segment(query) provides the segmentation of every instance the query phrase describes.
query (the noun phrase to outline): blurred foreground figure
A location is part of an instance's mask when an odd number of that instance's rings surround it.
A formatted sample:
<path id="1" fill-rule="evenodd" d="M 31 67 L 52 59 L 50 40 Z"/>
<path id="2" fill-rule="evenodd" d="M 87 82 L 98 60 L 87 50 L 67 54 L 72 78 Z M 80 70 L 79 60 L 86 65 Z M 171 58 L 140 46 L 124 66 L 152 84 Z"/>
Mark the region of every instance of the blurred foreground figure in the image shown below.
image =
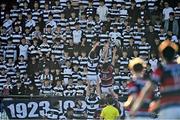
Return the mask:
<path id="1" fill-rule="evenodd" d="M 132 79 L 128 84 L 129 89 L 129 93 L 128 100 L 125 102 L 124 107 L 128 109 L 129 112 L 131 112 L 131 107 L 135 104 L 134 102 L 139 96 L 141 91 L 147 82 L 147 81 L 144 76 L 145 71 L 146 67 L 145 61 L 140 58 L 135 58 L 131 60 L 129 64 L 129 68 L 132 74 Z M 151 101 L 152 97 L 150 94 L 147 99 L 143 101 L 141 108 L 134 114 L 134 118 L 129 118 L 127 115 L 127 119 L 139 120 L 143 119 L 142 120 L 146 119 L 146 120 L 148 119 L 149 120 L 153 117 L 151 113 L 149 112 L 148 111 L 149 105 Z"/>
<path id="2" fill-rule="evenodd" d="M 178 64 L 175 62 L 174 61 L 176 53 L 177 51 L 178 53 L 178 46 L 174 43 L 169 40 L 166 40 L 162 42 L 159 47 L 159 51 L 161 56 L 164 61 L 164 64 L 157 68 L 152 75 L 151 80 L 151 82 L 147 82 L 145 86 L 142 90 L 139 98 L 137 99 L 136 100 L 134 106 L 133 104 L 132 113 L 130 114 L 134 115 L 141 105 L 142 101 L 146 98 L 146 96 L 153 91 L 154 87 L 156 84 L 160 84 L 161 99 L 160 100 L 160 107 L 159 118 L 162 119 L 171 119 L 175 120 L 180 119 L 180 75 L 180 64 Z"/>

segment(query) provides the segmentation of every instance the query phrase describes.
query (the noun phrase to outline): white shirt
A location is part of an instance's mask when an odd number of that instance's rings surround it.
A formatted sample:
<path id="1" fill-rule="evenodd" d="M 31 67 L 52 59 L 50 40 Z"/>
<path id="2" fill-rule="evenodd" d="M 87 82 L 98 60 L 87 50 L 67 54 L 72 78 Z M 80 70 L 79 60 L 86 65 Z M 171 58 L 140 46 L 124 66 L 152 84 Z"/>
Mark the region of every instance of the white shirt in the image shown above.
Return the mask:
<path id="1" fill-rule="evenodd" d="M 25 26 L 26 27 L 31 27 L 29 28 L 34 27 L 35 27 L 36 24 L 34 20 L 32 18 L 31 20 L 27 20 Z"/>
<path id="2" fill-rule="evenodd" d="M 169 18 L 169 13 L 173 12 L 173 9 L 170 7 L 166 8 L 163 9 L 164 20 L 170 19 Z"/>
<path id="3" fill-rule="evenodd" d="M 82 30 L 73 30 L 73 41 L 75 44 L 79 44 L 81 41 L 82 34 Z"/>
<path id="4" fill-rule="evenodd" d="M 23 55 L 25 59 L 27 59 L 28 53 L 28 45 L 19 45 L 19 56 Z"/>
<path id="5" fill-rule="evenodd" d="M 150 59 L 149 62 L 151 65 L 151 67 L 152 71 L 156 70 L 158 62 L 158 60 L 156 59 Z"/>
<path id="6" fill-rule="evenodd" d="M 99 6 L 97 9 L 97 14 L 99 15 L 100 19 L 100 20 L 105 21 L 107 20 L 106 16 L 108 13 L 108 9 L 105 5 L 103 6 Z"/>

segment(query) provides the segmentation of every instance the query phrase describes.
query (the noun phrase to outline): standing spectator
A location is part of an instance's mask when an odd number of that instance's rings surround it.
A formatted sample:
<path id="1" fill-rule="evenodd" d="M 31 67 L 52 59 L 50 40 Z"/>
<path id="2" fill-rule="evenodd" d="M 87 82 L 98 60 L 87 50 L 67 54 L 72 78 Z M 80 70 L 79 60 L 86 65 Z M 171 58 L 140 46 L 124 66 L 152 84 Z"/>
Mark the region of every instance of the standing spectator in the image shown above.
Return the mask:
<path id="1" fill-rule="evenodd" d="M 78 46 L 79 44 L 80 46 L 82 35 L 83 37 L 83 32 L 80 28 L 80 24 L 78 23 L 76 23 L 75 26 L 75 31 L 74 29 L 72 33 L 73 39 L 73 43 Z"/>
<path id="2" fill-rule="evenodd" d="M 61 57 L 62 58 L 64 54 L 64 42 L 63 44 L 64 41 L 60 38 L 55 38 L 54 41 L 55 43 L 52 47 L 52 49 L 51 54 L 54 55 L 56 60 L 59 61 Z"/>
<path id="3" fill-rule="evenodd" d="M 60 15 L 63 11 L 63 7 L 60 5 L 60 1 L 59 0 L 55 0 L 54 3 L 53 7 L 52 5 L 52 10 L 51 10 L 53 14 L 53 17 L 56 23 L 58 23 L 60 20 Z"/>
<path id="4" fill-rule="evenodd" d="M 164 21 L 169 19 L 169 16 L 172 11 L 173 13 L 173 8 L 171 7 L 169 7 L 169 3 L 168 2 L 164 2 L 165 9 L 164 7 L 163 11 L 162 15 L 163 13 L 163 19 Z"/>
<path id="5" fill-rule="evenodd" d="M 20 55 L 18 60 L 19 60 L 17 64 L 17 68 L 19 71 L 21 76 L 23 76 L 26 72 L 27 74 L 27 62 L 25 60 L 23 55 Z"/>
<path id="6" fill-rule="evenodd" d="M 108 9 L 105 5 L 105 1 L 103 0 L 101 0 L 100 3 L 100 5 L 97 9 L 96 13 L 99 15 L 100 19 L 100 20 L 105 21 L 108 19 L 106 17 L 108 13 Z"/>
<path id="7" fill-rule="evenodd" d="M 14 45 L 18 46 L 19 45 L 21 40 L 23 36 L 22 35 L 22 31 L 20 29 L 20 25 L 18 24 L 14 26 L 14 32 L 11 33 L 12 41 Z"/>
<path id="8" fill-rule="evenodd" d="M 19 25 L 20 29 L 20 31 L 24 31 L 25 25 L 25 20 L 26 22 L 25 18 L 21 12 L 20 14 L 19 12 L 18 17 L 13 23 L 14 28 L 16 25 Z"/>
<path id="9" fill-rule="evenodd" d="M 0 36 L 1 42 L 0 40 L 1 44 L 1 47 L 3 47 L 7 46 L 7 42 L 9 38 L 9 33 L 8 35 L 6 27 L 2 27 Z"/>
<path id="10" fill-rule="evenodd" d="M 7 34 L 9 32 L 11 32 L 12 28 L 13 21 L 10 19 L 10 15 L 11 14 L 7 13 L 5 14 L 5 18 L 3 22 L 3 27 L 7 28 L 6 29 Z"/>
<path id="11" fill-rule="evenodd" d="M 28 58 L 28 49 L 29 47 L 26 43 L 26 39 L 24 38 L 21 39 L 21 44 L 19 46 L 19 56 L 22 56 L 20 55 L 24 56 L 24 59 L 27 60 Z"/>
<path id="12" fill-rule="evenodd" d="M 117 6 L 117 2 L 115 1 L 113 1 L 112 6 L 111 10 L 110 8 L 109 10 L 109 14 L 110 14 L 112 19 L 114 20 L 115 18 L 115 16 L 119 16 L 120 15 L 119 11 L 120 12 Z"/>
<path id="13" fill-rule="evenodd" d="M 50 9 L 49 4 L 47 3 L 45 3 L 45 9 L 41 11 L 43 12 L 41 13 L 43 17 L 44 21 L 45 22 L 49 21 L 48 20 L 49 13 L 51 12 Z"/>
<path id="14" fill-rule="evenodd" d="M 44 36 L 48 39 L 47 40 L 48 45 L 50 45 L 50 48 L 52 46 L 54 42 L 53 37 L 53 27 L 50 25 L 49 24 L 46 28 L 46 30 L 43 35 Z"/>
<path id="15" fill-rule="evenodd" d="M 41 10 L 39 9 L 39 5 L 38 1 L 35 1 L 33 5 L 34 9 L 32 9 L 32 19 L 35 20 L 36 23 L 38 23 L 38 18 L 41 14 Z"/>
<path id="16" fill-rule="evenodd" d="M 47 56 L 48 57 L 49 57 L 51 50 L 51 48 L 47 41 L 47 37 L 45 37 L 47 36 L 43 37 L 43 42 L 40 46 L 40 53 L 41 57 L 43 54 Z"/>
<path id="17" fill-rule="evenodd" d="M 7 46 L 4 47 L 4 54 L 3 52 L 4 56 L 5 61 L 6 60 L 10 58 L 12 58 L 14 62 L 16 59 L 17 55 L 17 51 L 16 46 L 12 44 L 12 40 L 11 36 L 8 40 Z"/>
<path id="18" fill-rule="evenodd" d="M 40 15 L 37 17 L 37 21 L 36 25 L 39 26 L 39 29 L 41 33 L 43 33 L 45 28 L 45 23 L 43 19 L 42 15 Z"/>
<path id="19" fill-rule="evenodd" d="M 164 28 L 165 32 L 171 31 L 174 33 L 172 34 L 179 35 L 179 26 L 178 22 L 174 17 L 174 13 L 172 12 L 169 13 L 169 18 L 164 21 Z"/>
<path id="20" fill-rule="evenodd" d="M 113 26 L 113 31 L 109 33 L 109 37 L 110 37 L 112 44 L 111 42 L 112 46 L 116 46 L 115 45 L 117 46 L 121 45 L 121 41 L 120 38 L 122 37 L 120 32 L 118 32 L 118 29 L 116 25 Z"/>
<path id="21" fill-rule="evenodd" d="M 35 56 L 35 58 L 39 58 L 39 49 L 40 49 L 38 45 L 38 39 L 37 38 L 33 38 L 33 43 L 32 44 L 28 49 L 29 56 L 27 57 Z"/>
<path id="22" fill-rule="evenodd" d="M 2 94 L 5 96 L 10 94 L 13 88 L 12 84 L 11 83 L 11 78 L 9 77 L 7 77 L 7 81 L 3 86 Z"/>
<path id="23" fill-rule="evenodd" d="M 30 9 L 28 1 L 25 0 L 23 3 L 23 8 L 20 9 L 22 14 L 25 16 L 27 16 L 27 13 L 31 11 L 31 9 Z"/>
<path id="24" fill-rule="evenodd" d="M 1 7 L 0 12 L 1 10 L 0 15 L 1 17 L 0 18 L 1 20 L 5 18 L 5 15 L 7 11 L 6 7 L 8 6 L 4 3 L 1 3 Z"/>
<path id="25" fill-rule="evenodd" d="M 27 14 L 27 19 L 25 23 L 25 27 L 29 27 L 31 32 L 34 31 L 35 26 L 36 24 L 34 20 L 32 18 L 32 14 L 33 13 L 29 12 Z"/>
<path id="26" fill-rule="evenodd" d="M 138 14 L 138 9 L 137 9 L 135 0 L 131 0 L 131 7 L 128 9 L 128 13 L 131 25 L 134 25 L 137 20 L 138 17 L 137 12 Z"/>
<path id="27" fill-rule="evenodd" d="M 32 76 L 36 73 L 34 72 L 39 72 L 39 68 L 38 59 L 37 61 L 36 56 L 32 55 L 31 54 L 29 61 L 28 59 L 27 72 L 29 77 L 34 77 Z"/>
<path id="28" fill-rule="evenodd" d="M 125 3 L 122 3 L 121 6 L 121 8 L 119 12 L 120 12 L 119 15 L 120 13 L 120 18 L 125 19 L 128 17 L 128 10 L 126 8 Z"/>
<path id="29" fill-rule="evenodd" d="M 142 2 L 139 10 L 139 14 L 138 12 L 140 18 L 144 20 L 148 18 L 150 15 L 150 11 L 147 9 L 146 4 L 145 2 Z"/>
<path id="30" fill-rule="evenodd" d="M 64 10 L 63 12 L 65 13 L 65 18 L 68 19 L 70 18 L 72 12 L 75 12 L 75 10 L 71 4 L 70 0 L 69 2 L 68 0 L 66 4 L 67 4 L 67 6 Z"/>
<path id="31" fill-rule="evenodd" d="M 35 29 L 32 33 L 32 38 L 34 39 L 35 38 L 37 40 L 42 40 L 42 31 L 41 33 L 40 28 L 37 24 L 37 26 L 35 26 Z M 31 43 L 32 45 L 33 40 Z"/>
<path id="32" fill-rule="evenodd" d="M 55 22 L 53 18 L 53 14 L 50 12 L 49 11 L 48 18 L 48 19 L 46 23 L 46 27 L 50 25 L 52 27 L 52 31 L 53 29 L 54 31 L 57 26 L 57 23 Z"/>
<path id="33" fill-rule="evenodd" d="M 88 6 L 89 7 L 85 8 L 85 11 L 86 17 L 90 17 L 88 16 L 90 15 L 94 17 L 96 10 L 93 6 L 93 0 L 88 0 L 89 2 L 88 1 Z"/>
<path id="34" fill-rule="evenodd" d="M 4 84 L 7 82 L 7 75 L 5 69 L 6 68 L 2 68 L 0 72 L 0 92 L 2 92 Z"/>
<path id="35" fill-rule="evenodd" d="M 174 9 L 175 15 L 175 19 L 179 21 L 180 21 L 180 0 L 177 4 L 177 5 Z M 179 24 L 180 24 L 180 23 L 179 22 Z"/>
<path id="36" fill-rule="evenodd" d="M 23 36 L 26 40 L 26 44 L 30 44 L 28 45 L 32 44 L 32 34 L 31 33 L 33 32 L 31 32 L 29 27 L 25 27 L 24 30 L 25 28 Z"/>

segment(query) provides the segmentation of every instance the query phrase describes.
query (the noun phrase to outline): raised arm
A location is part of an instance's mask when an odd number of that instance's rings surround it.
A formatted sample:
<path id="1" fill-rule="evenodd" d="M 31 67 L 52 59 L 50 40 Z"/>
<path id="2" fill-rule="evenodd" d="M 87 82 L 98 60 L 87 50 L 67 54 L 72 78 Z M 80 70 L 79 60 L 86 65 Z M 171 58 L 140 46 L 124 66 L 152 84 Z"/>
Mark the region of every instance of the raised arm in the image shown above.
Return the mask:
<path id="1" fill-rule="evenodd" d="M 112 64 L 114 67 L 115 63 L 115 58 L 117 50 L 117 49 L 118 48 L 114 47 L 112 53 L 113 51 L 112 60 Z"/>

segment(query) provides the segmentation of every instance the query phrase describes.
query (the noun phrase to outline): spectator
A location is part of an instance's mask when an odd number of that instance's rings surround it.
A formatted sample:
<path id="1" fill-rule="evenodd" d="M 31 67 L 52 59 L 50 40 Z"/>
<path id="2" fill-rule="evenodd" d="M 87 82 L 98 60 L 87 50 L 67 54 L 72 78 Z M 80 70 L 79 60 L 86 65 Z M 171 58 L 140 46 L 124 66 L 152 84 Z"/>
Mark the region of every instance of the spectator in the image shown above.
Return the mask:
<path id="1" fill-rule="evenodd" d="M 50 80 L 46 79 L 43 79 L 42 83 L 43 83 L 40 90 L 40 95 L 51 95 L 52 93 L 52 88 Z"/>
<path id="2" fill-rule="evenodd" d="M 128 13 L 131 25 L 134 25 L 137 20 L 138 17 L 137 12 L 138 14 L 138 9 L 136 8 L 136 4 L 135 0 L 132 0 L 131 2 L 131 6 L 128 10 Z"/>
<path id="3" fill-rule="evenodd" d="M 173 33 L 173 34 L 178 35 L 179 31 L 179 26 L 178 22 L 174 17 L 174 13 L 172 12 L 169 13 L 169 18 L 164 21 L 164 28 L 165 32 L 170 31 L 174 32 Z"/>
<path id="4" fill-rule="evenodd" d="M 72 6 L 70 1 L 69 1 L 65 4 L 67 4 L 67 6 L 64 10 L 63 12 L 65 13 L 65 18 L 68 19 L 70 18 L 71 13 L 75 11 L 75 10 Z"/>
<path id="5" fill-rule="evenodd" d="M 33 83 L 32 83 L 28 85 L 26 92 L 26 94 L 31 96 L 38 95 L 39 95 L 39 92 L 36 87 Z"/>
<path id="6" fill-rule="evenodd" d="M 31 56 L 31 58 L 28 63 L 27 68 L 27 70 L 28 76 L 32 77 L 35 73 L 35 72 L 39 72 L 39 68 L 38 59 L 37 61 L 36 56 Z"/>
<path id="7" fill-rule="evenodd" d="M 19 25 L 20 26 L 20 30 L 23 31 L 24 31 L 25 25 L 25 16 L 24 18 L 23 14 L 19 13 L 18 16 L 18 18 L 13 22 L 13 26 Z"/>
<path id="8" fill-rule="evenodd" d="M 165 9 L 164 7 L 163 11 L 162 15 L 163 13 L 163 21 L 168 20 L 170 16 L 169 16 L 172 11 L 173 13 L 173 8 L 169 7 L 169 3 L 168 2 L 164 2 Z"/>
<path id="9" fill-rule="evenodd" d="M 26 43 L 26 39 L 24 38 L 21 39 L 21 44 L 19 46 L 19 56 L 21 56 L 22 55 L 26 61 L 28 58 L 28 47 L 29 47 Z"/>
<path id="10" fill-rule="evenodd" d="M 25 26 L 25 27 L 29 27 L 31 32 L 34 31 L 35 23 L 35 22 L 32 18 L 32 14 L 33 13 L 29 12 L 27 14 L 27 19 L 25 23 L 26 23 Z"/>
<path id="11" fill-rule="evenodd" d="M 46 67 L 44 70 L 44 74 L 43 72 L 40 78 L 43 83 L 43 80 L 49 80 L 51 84 L 53 80 L 53 76 L 50 72 L 49 68 Z"/>
<path id="12" fill-rule="evenodd" d="M 108 9 L 105 5 L 105 1 L 103 0 L 101 0 L 100 3 L 100 5 L 97 9 L 96 13 L 99 15 L 100 19 L 100 20 L 105 21 L 108 19 L 106 17 L 108 13 Z"/>
<path id="13" fill-rule="evenodd" d="M 88 0 L 89 2 L 88 1 L 88 6 L 89 7 L 85 8 L 85 13 L 88 18 L 90 14 L 92 16 L 94 17 L 96 10 L 93 6 L 93 0 Z"/>
<path id="14" fill-rule="evenodd" d="M 11 92 L 12 95 L 24 95 L 25 93 L 24 94 L 25 90 L 25 89 L 22 83 L 20 82 L 22 81 L 17 81 L 16 84 L 16 86 L 14 86 Z"/>
<path id="15" fill-rule="evenodd" d="M 7 32 L 7 33 L 11 31 L 12 30 L 12 26 L 13 22 L 10 18 L 10 14 L 8 13 L 6 13 L 5 16 L 5 18 L 3 22 L 3 27 L 5 27 Z"/>
<path id="16" fill-rule="evenodd" d="M 83 37 L 83 33 L 81 29 L 80 30 L 80 25 L 81 24 L 77 23 L 75 25 L 75 31 L 74 29 L 72 33 L 73 39 L 73 43 L 78 46 L 79 44 L 80 46 L 82 35 Z"/>
<path id="17" fill-rule="evenodd" d="M 63 96 L 64 88 L 63 84 L 62 86 L 62 81 L 61 80 L 57 80 L 54 82 L 56 83 L 54 88 L 53 86 L 53 92 L 55 96 Z"/>

